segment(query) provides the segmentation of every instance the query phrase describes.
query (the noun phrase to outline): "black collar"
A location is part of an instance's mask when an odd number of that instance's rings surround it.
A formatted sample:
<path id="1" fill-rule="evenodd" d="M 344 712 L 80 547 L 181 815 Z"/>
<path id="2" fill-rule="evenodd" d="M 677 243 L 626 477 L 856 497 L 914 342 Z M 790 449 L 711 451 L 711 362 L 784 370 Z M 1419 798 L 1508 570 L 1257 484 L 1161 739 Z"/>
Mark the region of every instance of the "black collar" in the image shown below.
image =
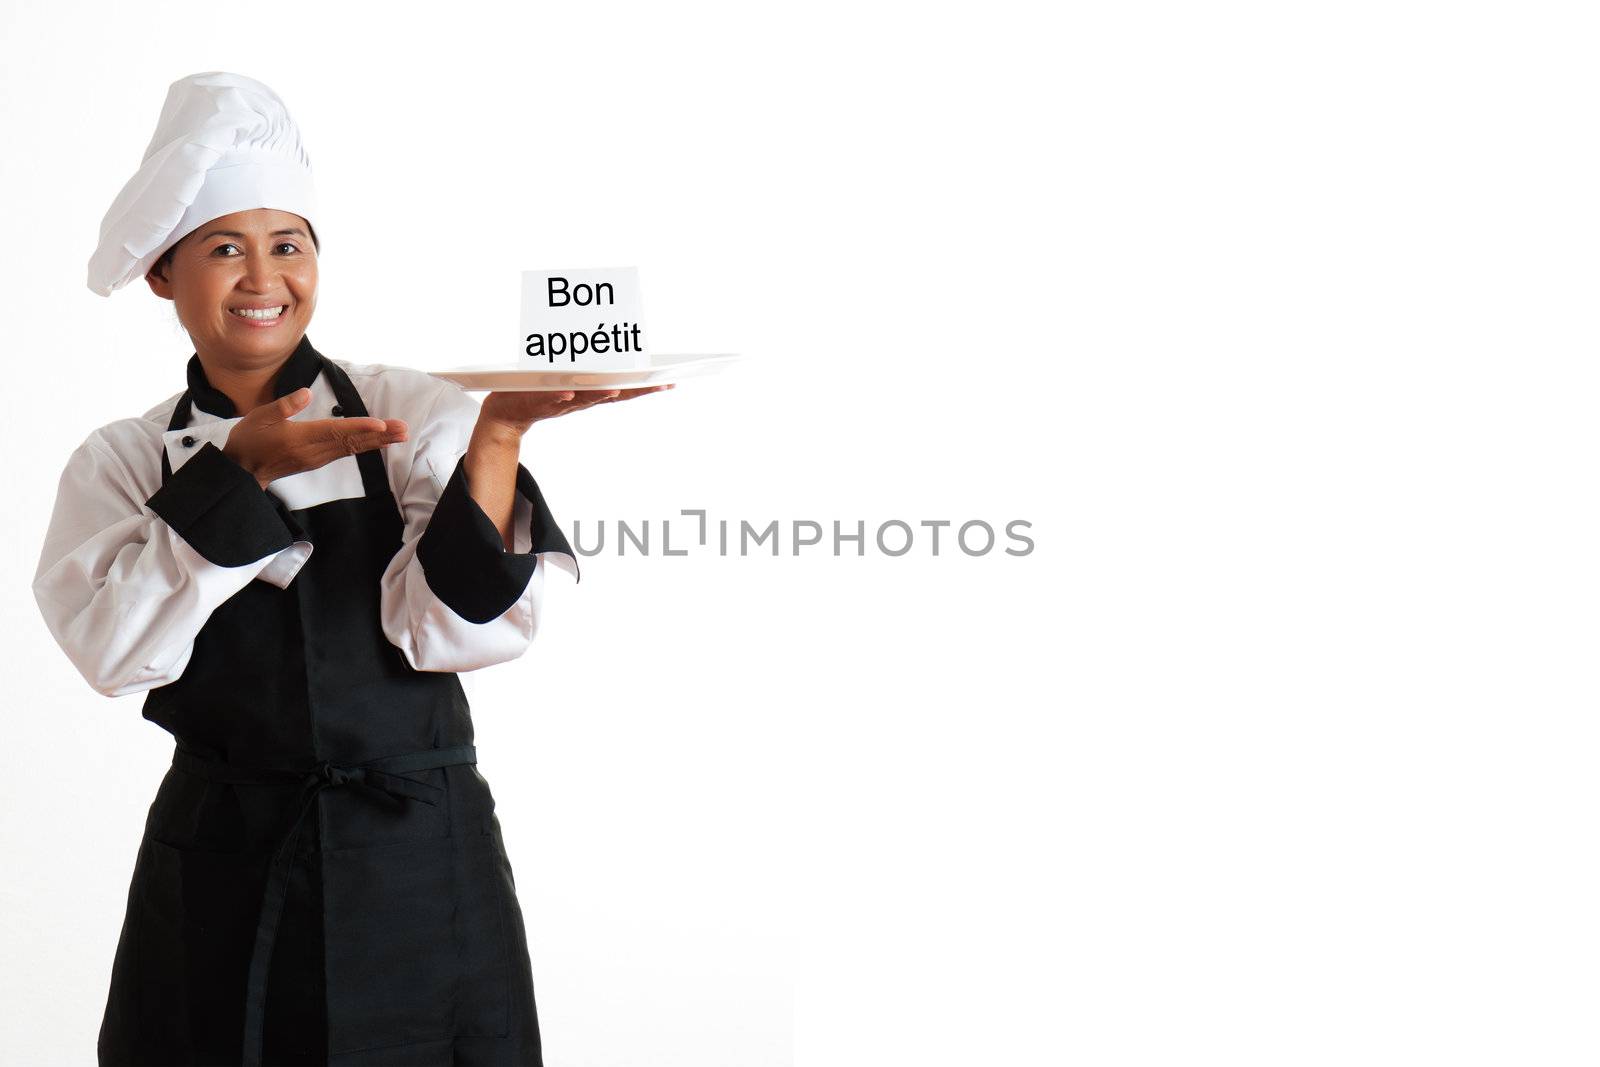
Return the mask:
<path id="1" fill-rule="evenodd" d="M 300 388 L 312 385 L 322 368 L 323 358 L 311 344 L 308 335 L 303 335 L 297 346 L 281 366 L 273 383 L 272 394 L 274 398 L 280 398 Z M 209 384 L 197 353 L 192 355 L 187 366 L 188 385 L 194 404 L 202 410 L 222 418 L 231 418 L 239 413 L 230 398 Z"/>

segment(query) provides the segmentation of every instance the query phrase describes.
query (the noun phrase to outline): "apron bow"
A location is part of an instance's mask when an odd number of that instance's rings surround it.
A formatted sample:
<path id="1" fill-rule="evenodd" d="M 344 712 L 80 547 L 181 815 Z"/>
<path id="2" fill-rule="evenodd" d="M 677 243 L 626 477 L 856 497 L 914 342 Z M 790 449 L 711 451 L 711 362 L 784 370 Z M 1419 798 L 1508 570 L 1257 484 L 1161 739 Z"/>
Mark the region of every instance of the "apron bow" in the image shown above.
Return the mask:
<path id="1" fill-rule="evenodd" d="M 306 785 L 314 791 L 351 784 L 361 787 L 376 798 L 393 807 L 400 807 L 407 798 L 436 807 L 444 790 L 431 784 L 363 765 L 341 765 L 324 761 L 308 776 Z"/>

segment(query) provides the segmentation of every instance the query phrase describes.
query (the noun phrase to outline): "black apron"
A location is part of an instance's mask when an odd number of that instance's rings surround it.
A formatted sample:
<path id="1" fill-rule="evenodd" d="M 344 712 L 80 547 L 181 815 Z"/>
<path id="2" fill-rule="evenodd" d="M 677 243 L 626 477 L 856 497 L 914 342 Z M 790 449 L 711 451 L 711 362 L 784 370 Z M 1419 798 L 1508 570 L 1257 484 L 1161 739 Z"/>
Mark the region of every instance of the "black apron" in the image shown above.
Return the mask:
<path id="1" fill-rule="evenodd" d="M 99 1064 L 542 1065 L 526 933 L 490 789 L 476 768 L 469 705 L 455 673 L 415 671 L 382 631 L 380 577 L 402 543 L 403 521 L 377 450 L 357 455 L 366 495 L 291 511 L 274 498 L 281 518 L 314 550 L 286 589 L 255 579 L 212 612 L 180 677 L 148 692 L 142 715 L 175 735 L 174 756 L 150 809 L 131 883 L 98 1044 Z M 368 411 L 345 372 L 302 341 L 274 384 L 279 397 L 325 374 L 339 402 L 333 413 L 362 418 Z M 208 388 L 193 356 L 189 386 L 175 407 L 168 431 L 187 427 L 195 392 L 231 414 L 232 403 Z M 163 485 L 172 474 L 163 448 Z"/>

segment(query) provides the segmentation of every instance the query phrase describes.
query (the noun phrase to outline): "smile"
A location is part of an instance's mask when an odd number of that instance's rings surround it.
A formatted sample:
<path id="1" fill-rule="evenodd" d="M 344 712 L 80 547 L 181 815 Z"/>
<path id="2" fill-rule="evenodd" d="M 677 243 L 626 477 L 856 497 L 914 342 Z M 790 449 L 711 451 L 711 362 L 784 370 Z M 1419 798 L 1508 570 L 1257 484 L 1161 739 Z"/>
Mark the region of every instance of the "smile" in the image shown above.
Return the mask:
<path id="1" fill-rule="evenodd" d="M 269 309 L 229 309 L 230 314 L 263 325 L 275 323 L 288 306 L 285 305 Z"/>

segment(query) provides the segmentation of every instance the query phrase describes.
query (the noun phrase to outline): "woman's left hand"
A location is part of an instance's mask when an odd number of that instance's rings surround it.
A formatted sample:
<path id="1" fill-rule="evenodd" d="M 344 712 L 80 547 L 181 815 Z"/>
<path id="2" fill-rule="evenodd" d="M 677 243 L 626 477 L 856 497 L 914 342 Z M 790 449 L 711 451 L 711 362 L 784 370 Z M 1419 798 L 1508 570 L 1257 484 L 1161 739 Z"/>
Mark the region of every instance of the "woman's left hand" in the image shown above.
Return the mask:
<path id="1" fill-rule="evenodd" d="M 592 390 L 555 392 L 539 391 L 491 391 L 483 400 L 479 416 L 480 425 L 486 423 L 515 432 L 520 436 L 536 421 L 557 417 L 601 404 L 629 399 L 672 388 L 671 384 L 657 386 L 615 390 Z"/>

